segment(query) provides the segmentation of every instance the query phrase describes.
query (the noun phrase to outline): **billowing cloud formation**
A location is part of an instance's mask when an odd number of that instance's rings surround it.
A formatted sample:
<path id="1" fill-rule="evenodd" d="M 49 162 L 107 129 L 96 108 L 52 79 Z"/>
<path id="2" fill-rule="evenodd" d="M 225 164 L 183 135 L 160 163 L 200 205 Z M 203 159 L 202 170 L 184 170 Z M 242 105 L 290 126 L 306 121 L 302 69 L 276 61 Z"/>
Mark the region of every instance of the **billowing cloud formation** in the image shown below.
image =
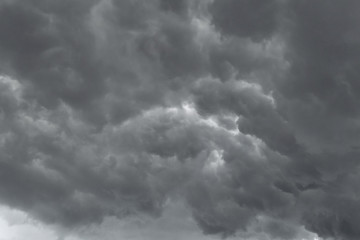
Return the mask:
<path id="1" fill-rule="evenodd" d="M 0 203 L 26 212 L 38 220 L 71 229 L 91 224 L 100 224 L 109 217 L 122 218 L 147 215 L 158 219 L 172 202 L 184 202 L 194 221 L 205 234 L 216 234 L 224 237 L 237 236 L 250 239 L 302 239 L 305 229 L 322 237 L 348 240 L 359 238 L 360 206 L 357 184 L 359 180 L 359 89 L 357 64 L 359 59 L 360 32 L 357 26 L 360 6 L 356 0 L 316 2 L 312 1 L 186 0 L 90 0 L 63 1 L 49 0 L 5 0 L 0 3 Z"/>

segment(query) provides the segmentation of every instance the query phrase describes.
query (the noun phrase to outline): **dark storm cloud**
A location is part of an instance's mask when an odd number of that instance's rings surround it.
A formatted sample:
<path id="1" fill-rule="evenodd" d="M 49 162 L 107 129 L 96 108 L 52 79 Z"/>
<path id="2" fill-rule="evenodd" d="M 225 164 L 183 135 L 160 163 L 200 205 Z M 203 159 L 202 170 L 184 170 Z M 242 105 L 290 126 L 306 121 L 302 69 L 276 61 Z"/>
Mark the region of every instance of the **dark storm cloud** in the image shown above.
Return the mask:
<path id="1" fill-rule="evenodd" d="M 242 37 L 247 37 L 258 40 L 270 37 L 276 30 L 277 26 L 277 21 L 279 8 L 278 3 L 280 1 L 268 0 L 214 0 L 210 8 L 214 25 L 220 30 L 220 32 L 226 35 Z"/>
<path id="2" fill-rule="evenodd" d="M 91 44 L 85 37 L 78 36 L 89 34 L 82 30 L 82 22 L 83 8 L 87 5 L 80 2 L 72 3 L 66 0 L 60 4 L 51 1 L 47 2 L 49 6 L 42 6 L 40 1 L 30 1 L 25 3 L 14 1 L 9 3 L 2 3 L 1 8 L 1 43 L 3 63 L 5 66 L 10 65 L 9 73 L 12 73 L 31 82 L 38 91 L 33 94 L 46 94 L 49 96 L 42 96 L 44 101 L 41 103 L 51 104 L 59 100 L 59 98 L 65 99 L 69 102 L 75 104 L 87 101 L 94 95 L 101 89 L 97 84 L 96 77 L 99 73 L 91 67 L 95 65 L 88 56 Z M 90 83 L 86 85 L 80 81 L 84 78 Z"/>
<path id="3" fill-rule="evenodd" d="M 13 105 L 22 104 L 24 109 L 15 111 L 3 133 L 1 172 L 1 197 L 2 201 L 14 207 L 18 207 L 47 222 L 56 223 L 69 227 L 100 221 L 105 215 L 121 217 L 141 212 L 157 216 L 166 198 L 187 187 L 195 178 L 201 180 L 211 166 L 211 154 L 215 145 L 230 151 L 238 150 L 237 155 L 244 154 L 245 158 L 250 158 L 241 145 L 236 146 L 237 142 L 227 131 L 221 128 L 215 128 L 201 121 L 196 113 L 187 110 L 157 108 L 119 126 L 109 126 L 101 133 L 95 135 L 65 107 L 51 112 L 35 109 L 13 97 L 11 100 Z M 255 148 L 249 139 L 242 137 L 241 141 L 248 145 L 249 149 Z M 234 225 L 230 218 L 227 224 Z M 229 203 L 236 206 L 233 200 Z M 238 224 L 231 228 L 235 230 Z"/>
<path id="4" fill-rule="evenodd" d="M 160 0 L 160 7 L 165 10 L 174 12 L 175 13 L 180 14 L 178 13 L 183 13 L 187 11 L 187 7 L 188 1 L 186 0 Z"/>
<path id="5" fill-rule="evenodd" d="M 286 59 L 290 65 L 279 78 L 272 77 L 271 80 L 276 87 L 271 87 L 276 107 L 272 106 L 266 99 L 256 96 L 251 88 L 236 89 L 232 83 L 217 81 L 204 81 L 195 88 L 195 101 L 200 111 L 208 115 L 231 111 L 241 116 L 238 122 L 240 132 L 256 136 L 265 142 L 267 146 L 289 158 L 289 163 L 281 168 L 282 177 L 273 182 L 278 189 L 295 197 L 297 203 L 292 212 L 300 215 L 301 221 L 308 229 L 317 233 L 321 236 L 348 239 L 358 239 L 357 214 L 350 214 L 350 211 L 357 212 L 357 204 L 354 198 L 359 192 L 352 187 L 344 192 L 345 186 L 353 186 L 350 180 L 359 167 L 359 153 L 356 147 L 359 137 L 358 112 L 356 108 L 358 100 L 357 82 L 359 77 L 357 73 L 359 34 L 357 23 L 359 5 L 356 1 L 334 2 L 289 1 L 282 18 L 287 17 L 284 32 L 287 42 L 285 47 Z M 231 32 L 229 28 L 226 36 L 249 37 L 244 32 Z M 216 27 L 216 16 L 213 20 Z M 235 67 L 235 71 L 240 69 L 241 74 L 241 68 Z M 251 83 L 253 79 L 245 80 Z M 269 75 L 273 74 L 270 68 Z M 262 81 L 261 86 L 266 86 Z M 266 199 L 271 197 L 267 194 Z"/>
<path id="6" fill-rule="evenodd" d="M 202 54 L 199 50 L 195 39 L 196 29 L 189 17 L 172 14 L 180 5 L 165 1 L 160 2 L 108 1 L 62 1 L 33 1 L 29 2 L 9 1 L 1 4 L 1 44 L 3 74 L 11 75 L 2 79 L 2 131 L 1 198 L 4 203 L 24 210 L 45 222 L 58 223 L 71 228 L 83 224 L 101 221 L 105 215 L 122 217 L 139 212 L 157 216 L 170 193 L 174 191 L 193 174 L 191 168 L 182 166 L 181 162 L 194 158 L 207 147 L 200 137 L 191 144 L 187 139 L 198 134 L 187 131 L 181 134 L 180 130 L 189 128 L 183 123 L 164 118 L 157 119 L 160 124 L 147 134 L 147 128 L 152 129 L 154 122 L 139 130 L 139 136 L 133 131 L 150 119 L 146 117 L 131 120 L 137 124 L 124 125 L 121 129 L 128 127 L 132 131 L 120 130 L 114 138 L 111 129 L 113 123 L 119 123 L 147 108 L 178 103 L 177 96 L 171 96 L 173 90 L 180 90 L 177 94 L 181 96 L 181 90 L 194 75 L 198 75 L 203 66 Z M 169 133 L 169 139 L 156 141 L 158 130 L 167 130 L 166 123 L 170 129 L 181 127 Z M 112 148 L 111 138 L 121 143 Z M 185 142 L 189 146 L 180 148 Z M 158 8 L 166 8 L 163 13 Z M 199 136 L 204 133 L 200 129 Z"/>
<path id="7" fill-rule="evenodd" d="M 358 87 L 359 75 L 356 65 L 359 61 L 359 56 L 360 33 L 357 25 L 360 8 L 358 1 L 336 1 L 318 2 L 300 1 L 290 3 L 292 24 L 290 29 L 289 50 L 291 66 L 288 76 L 279 85 L 280 92 L 286 97 L 288 108 L 287 115 L 293 124 L 298 139 L 306 146 L 309 152 L 316 152 L 315 156 L 306 156 L 307 160 L 298 159 L 294 168 L 298 175 L 305 179 L 313 179 L 314 187 L 306 196 L 305 203 L 309 209 L 305 214 L 304 221 L 305 225 L 309 230 L 317 232 L 320 236 L 344 239 L 355 239 L 359 238 L 358 225 L 358 203 L 356 199 L 358 192 L 352 185 L 357 181 L 353 178 L 359 166 L 359 153 L 356 148 L 359 137 L 358 114 L 359 91 Z"/>
<path id="8" fill-rule="evenodd" d="M 298 3 L 291 3 L 293 24 L 289 50 L 292 64 L 291 70 L 289 75 L 280 86 L 282 93 L 292 100 L 298 110 L 294 111 L 293 115 L 314 115 L 310 119 L 298 122 L 304 133 L 311 135 L 312 127 L 316 128 L 314 140 L 325 143 L 337 142 L 338 146 L 355 144 L 358 134 L 357 127 L 351 122 L 358 117 L 358 80 L 359 75 L 356 65 L 359 59 L 359 38 L 360 34 L 356 23 L 358 18 L 359 4 L 355 1 L 346 1 L 342 2 L 330 1 L 323 3 L 318 2 L 313 4 L 303 0 Z"/>
<path id="9" fill-rule="evenodd" d="M 358 239 L 360 215 L 357 189 L 359 162 L 358 69 L 360 34 L 357 23 L 360 6 L 355 0 L 317 2 L 303 1 L 185 1 L 162 0 L 152 1 L 58 1 L 33 0 L 24 2 L 14 0 L 0 2 L 0 121 L 0 199 L 2 203 L 21 209 L 44 222 L 59 224 L 69 228 L 100 222 L 108 216 L 122 218 L 132 215 L 160 216 L 169 199 L 185 202 L 197 224 L 205 234 L 216 234 L 226 237 L 234 235 L 246 238 L 254 236 L 279 239 L 301 239 L 304 234 L 302 227 L 321 236 L 342 239 Z"/>
<path id="10" fill-rule="evenodd" d="M 159 2 L 103 1 L 63 1 L 59 3 L 55 1 L 9 1 L 1 4 L 1 37 L 2 66 L 4 72 L 17 78 L 28 85 L 27 97 L 35 100 L 47 108 L 54 108 L 62 101 L 81 111 L 85 119 L 101 126 L 107 122 L 102 112 L 98 111 L 100 101 L 105 98 L 110 101 L 121 102 L 112 109 L 109 117 L 113 121 L 122 121 L 142 109 L 163 102 L 164 93 L 168 93 L 167 88 L 181 89 L 183 84 L 178 78 L 200 73 L 205 61 L 194 40 L 196 32 L 188 17 L 177 16 L 168 11 L 159 11 L 160 5 L 176 7 L 173 3 L 166 1 Z M 117 93 L 111 94 L 115 87 Z"/>

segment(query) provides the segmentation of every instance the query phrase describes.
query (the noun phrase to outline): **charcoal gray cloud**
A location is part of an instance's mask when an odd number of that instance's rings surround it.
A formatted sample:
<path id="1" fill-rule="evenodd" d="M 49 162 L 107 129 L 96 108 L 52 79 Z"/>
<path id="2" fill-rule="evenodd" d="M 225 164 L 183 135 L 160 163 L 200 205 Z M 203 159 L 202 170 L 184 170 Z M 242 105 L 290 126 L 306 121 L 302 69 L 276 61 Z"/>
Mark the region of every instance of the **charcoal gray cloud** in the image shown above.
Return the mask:
<path id="1" fill-rule="evenodd" d="M 308 231 L 324 238 L 351 240 L 360 238 L 359 165 L 359 89 L 360 31 L 357 23 L 360 18 L 360 3 L 355 0 L 335 1 L 285 0 L 149 0 L 64 0 L 2 0 L 0 6 L 0 203 L 24 211 L 37 220 L 60 226 L 70 231 L 86 225 L 99 226 L 110 217 L 125 220 L 132 216 L 160 219 L 171 202 L 184 203 L 191 218 L 203 234 L 248 239 L 303 239 Z M 176 212 L 172 218 L 184 219 L 184 213 Z"/>

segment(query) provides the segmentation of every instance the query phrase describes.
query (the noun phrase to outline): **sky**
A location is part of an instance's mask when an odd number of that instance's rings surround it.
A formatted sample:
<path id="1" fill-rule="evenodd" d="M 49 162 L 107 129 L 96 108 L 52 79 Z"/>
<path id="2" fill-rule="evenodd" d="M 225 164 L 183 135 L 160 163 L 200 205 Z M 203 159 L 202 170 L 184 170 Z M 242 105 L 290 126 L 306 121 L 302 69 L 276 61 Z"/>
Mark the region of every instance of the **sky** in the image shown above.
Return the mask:
<path id="1" fill-rule="evenodd" d="M 186 240 L 354 240 L 360 238 L 360 192 L 358 186 L 360 179 L 360 68 L 360 1 L 356 0 L 42 0 L 0 0 L 0 240 L 44 239 L 53 240 Z"/>

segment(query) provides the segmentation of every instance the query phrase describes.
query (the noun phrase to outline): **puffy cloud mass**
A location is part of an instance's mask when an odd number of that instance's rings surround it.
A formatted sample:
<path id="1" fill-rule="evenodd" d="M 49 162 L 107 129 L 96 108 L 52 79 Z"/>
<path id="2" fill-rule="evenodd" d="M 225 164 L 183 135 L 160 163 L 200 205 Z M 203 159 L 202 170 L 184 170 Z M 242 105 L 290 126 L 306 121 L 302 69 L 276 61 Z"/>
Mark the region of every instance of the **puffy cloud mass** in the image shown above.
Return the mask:
<path id="1" fill-rule="evenodd" d="M 198 233 L 191 236 L 182 231 L 178 239 L 188 239 L 202 232 L 204 238 L 223 237 L 249 239 L 304 239 L 314 235 L 324 239 L 354 240 L 360 238 L 359 146 L 360 134 L 360 72 L 357 65 L 360 59 L 360 2 L 356 0 L 336 0 L 320 1 L 298 0 L 139 0 L 1 0 L 0 5 L 0 204 L 22 211 L 35 220 L 61 228 L 63 232 L 72 232 L 87 226 L 116 229 L 116 222 L 109 224 L 110 219 L 117 219 L 123 224 L 137 217 L 153 223 L 154 229 L 145 231 L 155 238 L 168 239 L 173 234 L 180 234 L 180 228 L 193 229 L 188 224 L 198 227 Z M 156 235 L 162 228 L 169 228 L 164 234 Z M 186 228 L 180 221 L 187 219 Z"/>

